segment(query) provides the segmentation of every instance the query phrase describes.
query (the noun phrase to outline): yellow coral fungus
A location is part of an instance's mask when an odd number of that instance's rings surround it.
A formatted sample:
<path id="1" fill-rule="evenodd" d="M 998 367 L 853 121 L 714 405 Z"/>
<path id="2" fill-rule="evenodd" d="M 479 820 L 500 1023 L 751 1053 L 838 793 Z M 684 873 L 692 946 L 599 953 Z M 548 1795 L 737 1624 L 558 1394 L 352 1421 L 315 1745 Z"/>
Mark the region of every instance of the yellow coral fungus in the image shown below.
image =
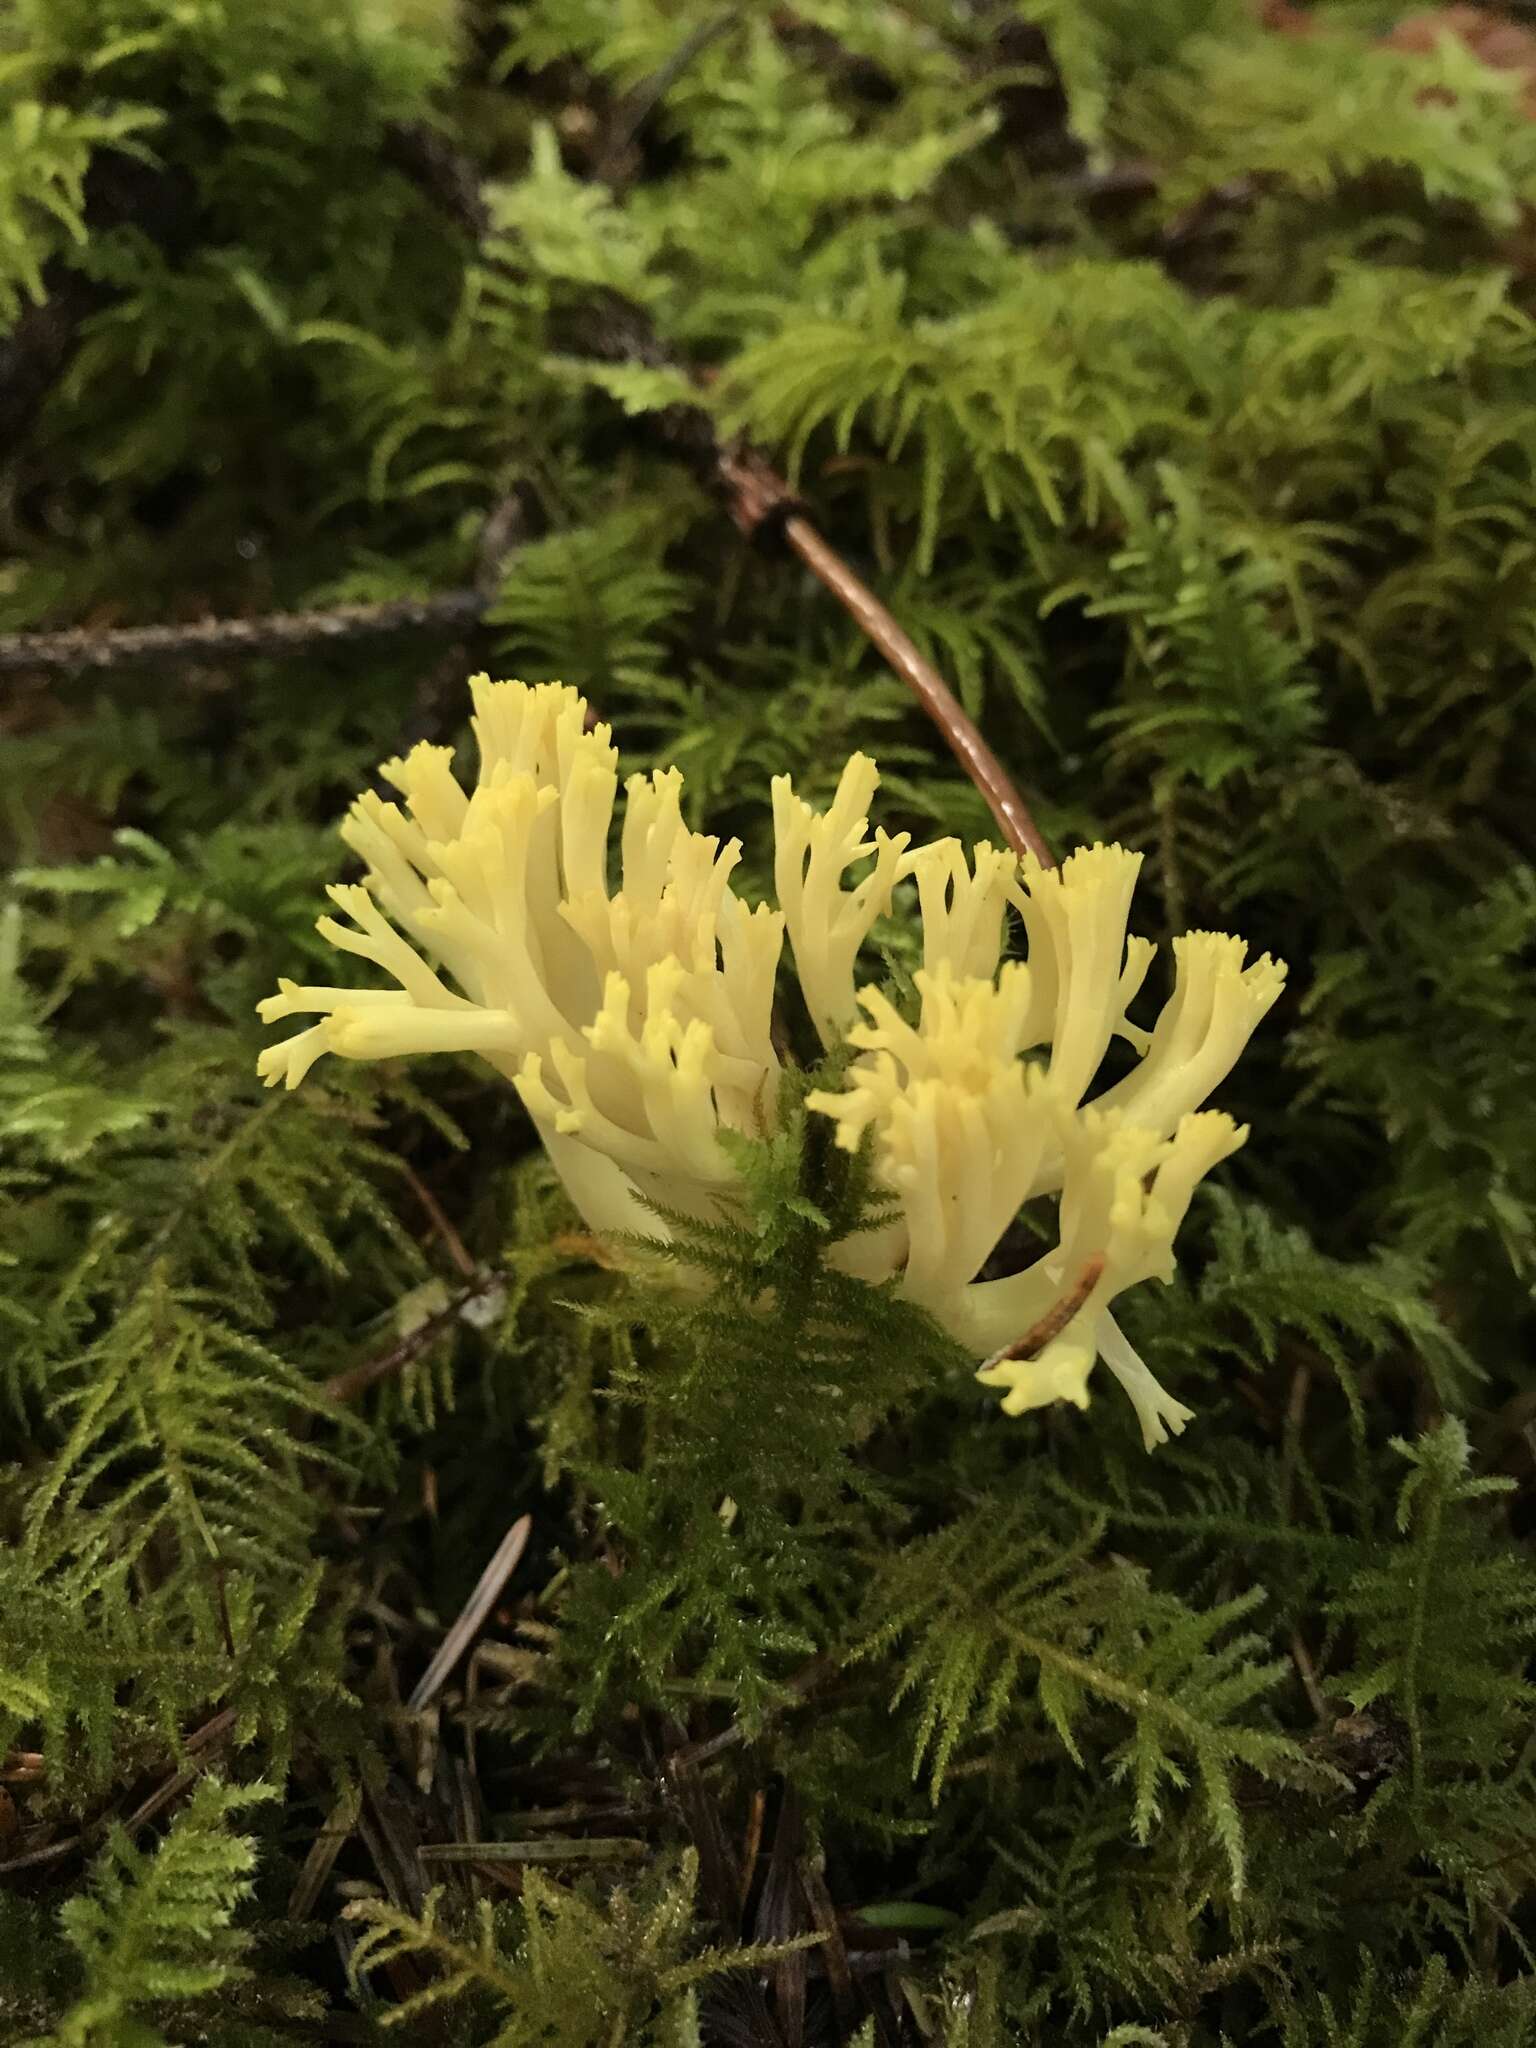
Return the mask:
<path id="1" fill-rule="evenodd" d="M 909 850 L 907 836 L 869 830 L 876 765 L 855 754 L 826 813 L 814 811 L 782 776 L 772 784 L 779 909 L 746 906 L 730 886 L 739 851 L 684 825 L 677 769 L 628 780 L 613 893 L 608 848 L 619 779 L 612 740 L 573 689 L 473 681 L 479 776 L 469 793 L 455 779 L 448 750 L 423 745 L 381 770 L 405 807 L 367 793 L 351 808 L 342 835 L 367 867 L 363 883 L 329 892 L 348 921 L 321 919 L 322 935 L 393 978 L 387 991 L 281 985 L 262 1017 L 317 1014 L 321 1020 L 262 1054 L 263 1077 L 295 1087 L 322 1054 L 365 1059 L 434 1051 L 475 1051 L 515 1083 L 572 1198 L 596 1232 L 664 1234 L 647 1202 L 707 1218 L 729 1204 L 735 1176 L 721 1131 L 757 1132 L 771 1113 L 780 1071 L 769 1022 L 786 926 L 804 1001 L 824 1045 L 846 1038 L 857 1053 L 838 1087 L 806 1098 L 850 1151 L 866 1143 L 897 1220 L 832 1250 L 851 1272 L 896 1283 L 974 1353 L 1009 1414 L 1061 1399 L 1085 1406 L 1090 1371 L 1101 1356 L 1135 1403 L 1148 1449 L 1183 1427 L 1190 1412 L 1166 1395 L 1115 1324 L 1109 1304 L 1141 1280 L 1171 1276 L 1174 1239 L 1198 1180 L 1246 1138 L 1229 1117 L 1197 1108 L 1226 1075 L 1283 985 L 1283 969 L 1266 957 L 1247 967 L 1242 940 L 1204 932 L 1174 940 L 1175 990 L 1150 1032 L 1127 1020 L 1156 949 L 1126 931 L 1140 856 L 1109 845 L 1080 850 L 1055 871 L 993 848 L 946 840 Z M 906 880 L 915 885 L 924 949 L 915 1021 L 856 975 L 861 947 Z M 1035 1195 L 1058 1196 L 1057 1245 L 1005 1279 L 977 1278 L 1024 1203 Z M 1084 1102 L 1115 1035 L 1139 1057 L 1131 1074 Z M 1024 928 L 1026 958 L 1005 960 L 1010 911 Z"/>

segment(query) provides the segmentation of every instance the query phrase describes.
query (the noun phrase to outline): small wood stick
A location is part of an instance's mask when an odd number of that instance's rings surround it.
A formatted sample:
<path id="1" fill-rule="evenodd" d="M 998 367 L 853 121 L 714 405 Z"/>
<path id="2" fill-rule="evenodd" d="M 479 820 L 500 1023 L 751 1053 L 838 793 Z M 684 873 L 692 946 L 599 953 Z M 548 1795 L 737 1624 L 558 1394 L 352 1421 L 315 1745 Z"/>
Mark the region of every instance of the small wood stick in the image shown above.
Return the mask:
<path id="1" fill-rule="evenodd" d="M 399 633 L 444 631 L 478 625 L 489 603 L 480 590 L 456 590 L 417 599 L 342 605 L 323 610 L 203 620 L 165 625 L 0 634 L 0 673 L 34 671 L 66 674 L 111 670 L 146 662 L 223 661 L 305 651 L 325 645 L 345 645 Z"/>
<path id="2" fill-rule="evenodd" d="M 998 1351 L 984 1363 L 987 1368 L 1008 1361 L 1028 1361 L 1038 1356 L 1068 1325 L 1090 1296 L 1104 1270 L 1105 1258 L 1103 1254 L 1094 1254 L 1084 1265 L 1074 1286 L 1018 1339 Z"/>
<path id="3" fill-rule="evenodd" d="M 740 1892 L 740 1907 L 744 1914 L 749 1900 L 759 1858 L 766 1807 L 766 1793 L 760 1788 L 753 1793 L 749 1811 L 747 1829 L 741 1861 L 742 1873 Z"/>
<path id="4" fill-rule="evenodd" d="M 331 1810 L 310 1848 L 288 1900 L 287 1917 L 291 1920 L 306 1920 L 313 1911 L 338 1856 L 357 1824 L 361 1797 L 354 1787 L 343 1793 Z"/>
<path id="5" fill-rule="evenodd" d="M 503 1284 L 499 1275 L 489 1269 L 482 1269 L 474 1282 L 456 1294 L 446 1306 L 432 1314 L 382 1354 L 333 1376 L 324 1386 L 325 1395 L 339 1404 L 355 1398 L 378 1381 L 410 1364 L 473 1303 Z"/>
<path id="6" fill-rule="evenodd" d="M 1056 862 L 1025 801 L 994 752 L 944 680 L 883 603 L 821 535 L 792 487 L 757 451 L 738 441 L 717 450 L 716 475 L 738 528 L 749 538 L 766 528 L 777 529 L 785 543 L 845 610 L 913 693 L 987 803 L 1006 842 L 1019 854 L 1031 854 L 1047 869 Z"/>
<path id="7" fill-rule="evenodd" d="M 819 1860 L 808 1855 L 801 1859 L 799 1871 L 802 1889 L 816 1927 L 824 1936 L 821 1958 L 840 2021 L 847 2026 L 854 2018 L 854 1986 L 844 1939 L 832 1898 Z"/>
<path id="8" fill-rule="evenodd" d="M 520 1560 L 531 1533 L 532 1516 L 525 1514 L 511 1527 L 487 1565 L 471 1595 L 408 1699 L 409 1710 L 422 1712 L 432 1700 L 459 1659 L 466 1652 Z"/>
<path id="9" fill-rule="evenodd" d="M 1299 1630 L 1293 1630 L 1290 1639 L 1291 1653 L 1308 1700 L 1320 1724 L 1325 1724 L 1332 1718 L 1332 1711 L 1318 1681 L 1314 1665 Z"/>
<path id="10" fill-rule="evenodd" d="M 988 805 L 1004 838 L 1017 854 L 1032 854 L 1045 869 L 1055 867 L 1055 859 L 1022 797 L 986 740 L 939 674 L 884 605 L 802 514 L 792 513 L 783 522 L 784 539 L 811 572 L 843 606 L 917 698 Z"/>
<path id="11" fill-rule="evenodd" d="M 465 1246 L 458 1232 L 441 1207 L 431 1190 L 407 1163 L 402 1162 L 403 1174 L 422 1206 L 462 1277 L 470 1281 L 476 1280 L 480 1270 Z"/>

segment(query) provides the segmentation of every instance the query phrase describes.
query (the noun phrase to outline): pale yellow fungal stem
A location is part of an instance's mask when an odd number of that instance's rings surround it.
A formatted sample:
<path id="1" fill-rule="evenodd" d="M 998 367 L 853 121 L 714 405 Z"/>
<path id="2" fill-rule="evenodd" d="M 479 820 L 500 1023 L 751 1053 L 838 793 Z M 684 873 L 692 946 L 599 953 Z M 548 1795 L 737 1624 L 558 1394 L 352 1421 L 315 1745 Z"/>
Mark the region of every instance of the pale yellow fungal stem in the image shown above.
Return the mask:
<path id="1" fill-rule="evenodd" d="M 1020 862 L 1021 884 L 1012 885 L 1009 893 L 1025 924 L 1034 995 L 1026 1043 L 1050 1043 L 1050 1073 L 1061 1101 L 1073 1106 L 1081 1101 L 1123 1019 L 1122 978 L 1134 992 L 1150 958 L 1136 949 L 1128 956 L 1126 930 L 1130 901 L 1143 856 L 1118 847 L 1099 845 L 1073 853 L 1059 868 L 1047 870 L 1030 858 Z"/>
<path id="2" fill-rule="evenodd" d="M 1046 1312 L 1051 1299 L 1091 1257 L 1104 1261 L 1094 1286 L 1064 1330 L 1032 1361 L 994 1357 L 977 1375 L 985 1384 L 1006 1388 L 1004 1408 L 1014 1414 L 1059 1398 L 1086 1399 L 1087 1377 L 1107 1342 L 1118 1363 L 1117 1376 L 1135 1401 L 1146 1438 L 1148 1406 L 1168 1400 L 1147 1372 L 1144 1381 L 1132 1369 L 1136 1358 L 1123 1337 L 1106 1329 L 1108 1305 L 1117 1295 L 1147 1279 L 1170 1279 L 1174 1269 L 1173 1241 L 1200 1178 L 1242 1144 L 1248 1134 L 1220 1112 L 1184 1117 L 1171 1141 L 1124 1121 L 1119 1112 L 1078 1111 L 1065 1135 L 1066 1177 L 1061 1206 L 1061 1241 L 1057 1249 L 1016 1277 L 971 1288 L 959 1312 L 970 1342 L 998 1353 Z"/>
<path id="3" fill-rule="evenodd" d="M 998 971 L 1010 885 L 1016 880 L 1019 862 L 1013 853 L 981 844 L 974 847 L 969 867 L 959 840 L 948 839 L 912 850 L 902 862 L 902 871 L 916 877 L 924 948 L 924 965 L 931 975 L 946 967 L 957 977 L 989 979 Z"/>
<path id="4" fill-rule="evenodd" d="M 774 777 L 772 788 L 776 846 L 775 880 L 798 976 L 813 1023 L 825 1046 L 832 1047 L 857 1015 L 853 964 L 877 917 L 888 913 L 909 835 L 869 834 L 868 806 L 880 779 L 874 762 L 856 753 L 845 766 L 829 812 L 819 814 L 795 794 L 789 777 Z M 852 890 L 844 891 L 841 880 L 849 868 L 872 854 L 872 870 Z"/>
<path id="5" fill-rule="evenodd" d="M 1095 1334 L 1100 1356 L 1133 1403 L 1141 1426 L 1144 1449 L 1150 1452 L 1168 1441 L 1170 1435 L 1180 1435 L 1195 1412 L 1174 1399 L 1163 1389 L 1121 1331 L 1113 1315 L 1107 1313 L 1101 1317 Z"/>
<path id="6" fill-rule="evenodd" d="M 902 1202 L 910 1245 L 903 1291 L 934 1310 L 972 1278 L 1024 1201 L 1052 1126 L 1044 1105 L 1045 1076 L 1015 1057 L 1030 1003 L 1028 968 L 1010 962 L 996 981 L 959 980 L 946 968 L 916 977 L 922 1006 L 918 1026 L 909 1026 L 879 990 L 860 991 L 869 1022 L 853 1027 L 849 1040 L 874 1056 L 855 1062 L 843 1092 L 810 1094 L 807 1106 L 836 1118 L 838 1145 L 856 1151 L 866 1128 L 876 1127 L 876 1159 L 882 1178 Z"/>
<path id="7" fill-rule="evenodd" d="M 1228 1076 L 1252 1033 L 1284 989 L 1285 969 L 1266 955 L 1245 969 L 1245 942 L 1219 933 L 1197 932 L 1173 940 L 1177 985 L 1151 1034 L 1144 1060 L 1137 1070 L 1096 1099 L 1099 1107 L 1122 1109 L 1127 1117 L 1156 1130 L 1169 1130 Z"/>

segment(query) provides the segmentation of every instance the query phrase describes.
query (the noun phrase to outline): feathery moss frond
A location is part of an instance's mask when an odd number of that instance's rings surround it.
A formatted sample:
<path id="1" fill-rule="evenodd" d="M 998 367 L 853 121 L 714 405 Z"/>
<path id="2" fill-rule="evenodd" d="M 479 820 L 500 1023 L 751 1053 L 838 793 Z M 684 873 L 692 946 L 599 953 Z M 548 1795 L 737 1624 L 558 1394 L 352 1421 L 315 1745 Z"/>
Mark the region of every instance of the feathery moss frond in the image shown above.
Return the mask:
<path id="1" fill-rule="evenodd" d="M 1005 1740 L 1023 1702 L 1033 1705 L 1079 1766 L 1085 1766 L 1078 1726 L 1095 1708 L 1130 1717 L 1133 1730 L 1100 1751 L 1102 1769 L 1133 1787 L 1135 1833 L 1144 1841 L 1168 1791 L 1197 1786 L 1212 1831 L 1224 1849 L 1238 1890 L 1244 1877 L 1243 1831 L 1232 1776 L 1241 1767 L 1292 1781 L 1323 1776 L 1285 1736 L 1247 1720 L 1248 1709 L 1274 1686 L 1281 1669 L 1257 1634 L 1236 1629 L 1261 1601 L 1257 1590 L 1202 1612 L 1151 1590 L 1144 1577 L 1125 1565 L 1096 1560 L 1104 1525 L 1089 1526 L 1073 1540 L 1050 1540 L 1031 1515 L 987 1502 L 932 1536 L 909 1543 L 877 1577 L 876 1626 L 856 1649 L 860 1659 L 908 1640 L 895 1701 L 915 1692 L 923 1704 L 915 1738 L 914 1774 L 926 1765 L 935 1799 L 960 1742 L 978 1736 Z"/>

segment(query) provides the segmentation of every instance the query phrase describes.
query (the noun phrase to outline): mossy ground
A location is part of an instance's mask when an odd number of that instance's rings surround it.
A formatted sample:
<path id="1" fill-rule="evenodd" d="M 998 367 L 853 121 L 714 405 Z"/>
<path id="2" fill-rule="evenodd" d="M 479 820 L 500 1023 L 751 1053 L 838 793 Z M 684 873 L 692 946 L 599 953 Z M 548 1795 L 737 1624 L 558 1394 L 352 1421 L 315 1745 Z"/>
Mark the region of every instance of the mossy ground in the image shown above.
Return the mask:
<path id="1" fill-rule="evenodd" d="M 679 0 L 17 0 L 2 25 L 0 631 L 49 633 L 322 611 L 343 625 L 105 664 L 100 643 L 52 664 L 0 640 L 0 814 L 9 868 L 0 963 L 0 2038 L 89 2048 L 394 2039 L 451 2044 L 874 2043 L 1483 2048 L 1535 2039 L 1531 1297 L 1536 1244 L 1536 755 L 1529 744 L 1536 635 L 1536 143 L 1518 32 L 1396 36 L 1392 5 L 1256 10 L 1244 0 L 822 1 L 776 10 Z M 466 1061 L 323 1070 L 293 1099 L 258 1088 L 256 999 L 327 955 L 312 929 L 348 797 L 413 738 L 462 739 L 471 669 L 578 683 L 636 765 L 682 764 L 696 820 L 743 838 L 747 879 L 766 877 L 769 776 L 822 796 L 854 747 L 882 760 L 887 825 L 984 835 L 986 808 L 857 627 L 769 536 L 744 541 L 710 480 L 710 436 L 685 403 L 791 470 L 816 521 L 953 682 L 1060 847 L 1106 835 L 1146 850 L 1137 929 L 1230 928 L 1291 962 L 1290 989 L 1220 1098 L 1254 1133 L 1190 1221 L 1177 1284 L 1136 1298 L 1131 1333 L 1198 1421 L 1150 1461 L 1119 1397 L 1010 1422 L 921 1318 L 823 1268 L 825 1228 L 864 1198 L 795 1119 L 750 1161 L 753 1225 L 706 1246 L 714 1287 L 688 1297 L 614 1270 L 561 1203 L 511 1090 Z M 532 1535 L 479 1640 L 419 1711 L 409 1697 L 512 1524 Z M 409 622 L 343 611 L 456 594 Z M 902 916 L 882 936 L 898 978 L 913 938 Z"/>

